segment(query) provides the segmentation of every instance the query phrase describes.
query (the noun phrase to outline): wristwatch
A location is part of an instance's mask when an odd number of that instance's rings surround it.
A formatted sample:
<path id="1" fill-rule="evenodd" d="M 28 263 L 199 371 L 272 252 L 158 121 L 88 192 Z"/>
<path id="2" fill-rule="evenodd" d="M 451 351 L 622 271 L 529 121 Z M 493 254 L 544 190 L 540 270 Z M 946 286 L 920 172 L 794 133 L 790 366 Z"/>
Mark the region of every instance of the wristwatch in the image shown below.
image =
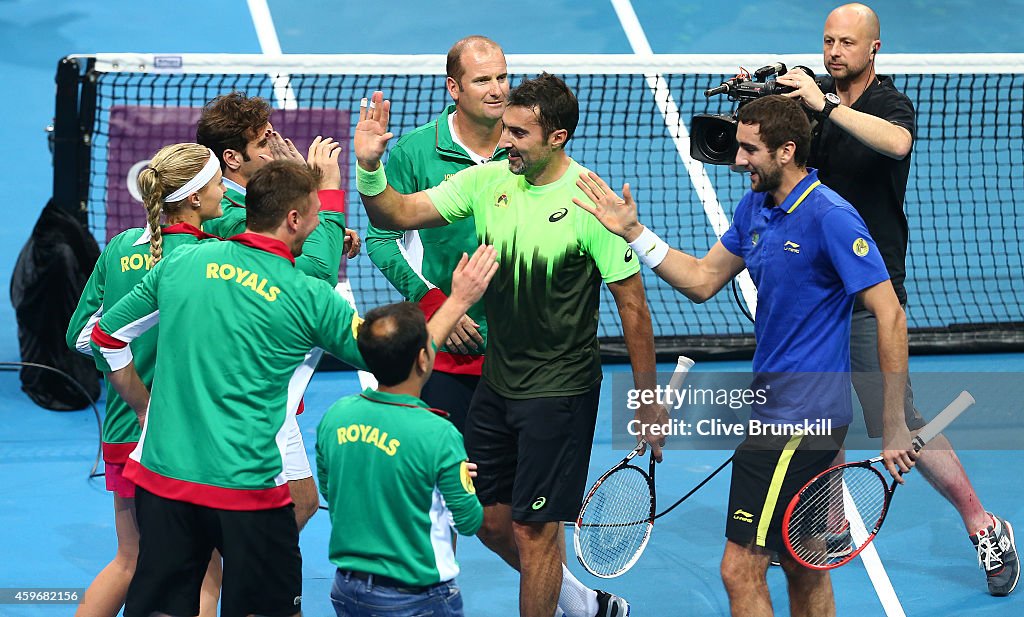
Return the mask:
<path id="1" fill-rule="evenodd" d="M 834 93 L 826 93 L 824 96 L 825 101 L 824 106 L 820 114 L 822 118 L 827 118 L 833 110 L 841 104 L 840 98 Z"/>

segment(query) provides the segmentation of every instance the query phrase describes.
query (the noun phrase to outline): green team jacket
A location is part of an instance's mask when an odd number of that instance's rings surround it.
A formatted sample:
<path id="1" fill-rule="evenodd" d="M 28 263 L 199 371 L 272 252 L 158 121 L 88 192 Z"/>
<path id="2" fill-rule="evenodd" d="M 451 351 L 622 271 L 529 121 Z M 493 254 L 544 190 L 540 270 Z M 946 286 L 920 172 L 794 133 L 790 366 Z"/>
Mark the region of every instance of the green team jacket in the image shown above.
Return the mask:
<path id="1" fill-rule="evenodd" d="M 286 244 L 263 235 L 247 233 L 222 241 L 180 248 L 156 265 L 129 294 L 107 311 L 92 332 L 92 344 L 104 372 L 119 370 L 132 361 L 129 343 L 159 320 L 156 366 L 149 409 L 142 437 L 126 463 L 125 476 L 140 486 L 163 497 L 220 509 L 255 510 L 279 507 L 292 503 L 282 470 L 285 453 L 282 433 L 290 378 L 311 347 L 321 347 L 351 365 L 366 369 L 355 342 L 359 318 L 349 304 L 327 283 L 298 272 Z"/>
<path id="2" fill-rule="evenodd" d="M 296 267 L 307 275 L 327 281 L 333 285 L 337 285 L 342 257 L 345 234 L 345 193 L 341 190 L 322 190 L 317 192 L 322 205 L 319 213 L 320 223 L 303 245 L 302 255 L 295 259 Z M 245 195 L 229 187 L 222 201 L 222 216 L 204 223 L 204 231 L 225 239 L 245 232 L 246 219 L 245 210 Z"/>
<path id="3" fill-rule="evenodd" d="M 338 568 L 391 577 L 411 586 L 426 586 L 453 579 L 459 572 L 451 542 L 451 523 L 462 535 L 473 535 L 482 524 L 483 510 L 467 471 L 467 458 L 461 435 L 447 419 L 414 396 L 366 390 L 361 394 L 341 398 L 324 415 L 317 430 L 317 467 L 320 490 L 328 502 L 332 527 L 328 557 Z"/>
<path id="4" fill-rule="evenodd" d="M 452 273 L 463 252 L 472 254 L 478 245 L 473 219 L 469 218 L 443 227 L 404 232 L 383 230 L 370 225 L 367 230 L 366 245 L 369 258 L 392 284 L 407 300 L 419 303 L 428 318 L 438 309 L 451 291 Z M 455 111 L 455 105 L 449 105 L 437 119 L 404 135 L 390 152 L 386 168 L 389 184 L 400 193 L 410 194 L 436 186 L 458 172 L 474 165 L 474 161 L 452 138 L 447 118 Z M 449 373 L 480 375 L 488 330 L 483 302 L 477 302 L 467 313 L 479 326 L 485 343 L 477 352 L 465 355 L 454 353 L 443 347 L 437 356 L 434 370 Z M 508 155 L 502 148 L 493 155 L 492 160 L 503 159 Z"/>
<path id="5" fill-rule="evenodd" d="M 152 267 L 148 230 L 133 228 L 120 233 L 109 241 L 97 262 L 80 298 L 78 305 L 70 320 L 66 336 L 67 347 L 92 356 L 90 338 L 93 327 L 103 314 L 104 308 L 112 306 L 132 289 Z M 106 408 L 101 437 L 104 462 L 123 465 L 134 448 L 141 432 L 136 414 L 107 382 Z M 157 331 L 155 327 L 132 341 L 131 348 L 140 377 L 147 388 L 151 386 L 154 372 Z M 188 224 L 163 227 L 163 256 L 169 256 L 179 246 L 190 245 L 213 237 Z"/>

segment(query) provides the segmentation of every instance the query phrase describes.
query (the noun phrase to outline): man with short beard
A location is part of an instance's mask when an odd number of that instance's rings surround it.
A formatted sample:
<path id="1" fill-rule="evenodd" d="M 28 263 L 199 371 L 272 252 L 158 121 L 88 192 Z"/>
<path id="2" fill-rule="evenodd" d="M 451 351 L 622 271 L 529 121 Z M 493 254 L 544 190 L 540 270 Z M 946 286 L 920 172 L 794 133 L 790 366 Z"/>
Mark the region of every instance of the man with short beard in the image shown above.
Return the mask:
<path id="1" fill-rule="evenodd" d="M 819 181 L 816 171 L 805 166 L 811 138 L 809 121 L 797 102 L 775 95 L 745 104 L 738 112 L 736 166 L 749 173 L 751 187 L 738 204 L 731 227 L 702 259 L 673 249 L 638 221 L 636 205 L 626 184 L 621 199 L 596 174 L 581 175 L 579 182 L 589 201 L 573 200 L 626 242 L 657 275 L 695 302 L 704 303 L 746 267 L 757 288 L 753 388 L 772 392 L 763 403 L 752 404 L 752 419 L 771 424 L 799 425 L 805 421 L 831 420 L 831 435 L 748 436 L 734 453 L 726 529 L 727 543 L 720 569 L 734 617 L 762 617 L 774 614 L 765 576 L 772 550 L 779 552 L 788 582 L 791 616 L 828 617 L 836 615 L 829 572 L 804 568 L 783 549 L 782 520 L 787 505 L 802 485 L 829 467 L 843 441 L 852 413 L 849 373 L 850 322 L 855 295 L 876 316 L 880 364 L 894 378 L 887 388 L 886 410 L 897 407 L 907 364 L 906 322 L 879 251 L 855 209 Z M 911 450 L 884 453 L 887 466 L 896 478 L 913 464 Z"/>
<path id="2" fill-rule="evenodd" d="M 779 78 L 779 83 L 796 88 L 790 95 L 819 116 L 819 129 L 812 144 L 809 164 L 819 169 L 820 179 L 856 207 L 878 244 L 901 305 L 908 302 L 905 288 L 908 224 L 903 208 L 911 161 L 911 151 L 916 129 L 913 103 L 897 90 L 890 77 L 875 73 L 875 59 L 881 46 L 879 17 L 864 4 L 846 4 L 833 10 L 826 20 L 823 39 L 825 67 L 832 79 L 823 92 L 810 77 L 795 71 Z M 917 463 L 924 478 L 957 509 L 986 573 L 990 595 L 1006 596 L 1014 589 L 1020 574 L 1011 523 L 985 510 L 949 440 L 941 434 L 919 455 Z M 915 406 L 909 378 L 904 396 L 904 413 L 897 430 L 883 429 L 881 375 L 874 343 L 877 324 L 872 315 L 859 302 L 854 309 L 851 334 L 851 359 L 853 383 L 862 406 L 869 436 L 883 436 L 887 447 L 901 448 L 910 443 L 910 432 L 923 428 L 925 421 Z"/>
<path id="3" fill-rule="evenodd" d="M 476 536 L 521 573 L 520 614 L 524 617 L 551 617 L 559 605 L 579 616 L 626 617 L 630 610 L 623 599 L 588 589 L 581 584 L 563 585 L 572 576 L 564 565 L 563 521 L 576 520 L 585 490 L 602 380 L 597 333 L 600 283 L 605 282 L 617 304 L 637 389 L 655 389 L 653 332 L 637 258 L 625 243 L 570 205 L 572 196 L 583 197 L 574 180 L 584 169 L 564 151 L 578 124 L 579 106 L 576 97 L 561 78 L 545 73 L 521 83 L 509 93 L 500 144 L 508 153 L 508 161 L 494 161 L 465 169 L 433 188 L 403 196 L 390 185 L 380 160 L 392 135 L 388 130 L 390 104 L 378 90 L 361 110 L 354 141 L 358 190 L 372 224 L 385 229 L 416 229 L 441 226 L 473 216 L 478 241 L 496 246 L 501 266 L 484 299 L 489 329 L 487 354 L 464 431 L 467 453 L 479 467 L 477 493 L 484 508 L 484 523 Z M 665 424 L 668 415 L 663 406 L 645 405 L 636 412 L 643 425 Z M 648 435 L 655 457 L 660 458 L 660 436 Z"/>

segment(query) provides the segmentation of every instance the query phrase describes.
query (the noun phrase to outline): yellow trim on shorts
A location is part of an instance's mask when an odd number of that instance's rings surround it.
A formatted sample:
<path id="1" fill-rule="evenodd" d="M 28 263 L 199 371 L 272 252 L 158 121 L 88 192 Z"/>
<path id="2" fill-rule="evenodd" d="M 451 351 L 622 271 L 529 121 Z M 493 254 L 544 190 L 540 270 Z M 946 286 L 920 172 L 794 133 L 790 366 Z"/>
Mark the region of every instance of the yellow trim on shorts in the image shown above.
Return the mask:
<path id="1" fill-rule="evenodd" d="M 773 475 L 758 523 L 756 539 L 756 546 L 765 547 L 767 534 L 789 466 L 793 456 L 803 436 L 802 434 L 795 434 L 788 441 L 781 454 Z"/>

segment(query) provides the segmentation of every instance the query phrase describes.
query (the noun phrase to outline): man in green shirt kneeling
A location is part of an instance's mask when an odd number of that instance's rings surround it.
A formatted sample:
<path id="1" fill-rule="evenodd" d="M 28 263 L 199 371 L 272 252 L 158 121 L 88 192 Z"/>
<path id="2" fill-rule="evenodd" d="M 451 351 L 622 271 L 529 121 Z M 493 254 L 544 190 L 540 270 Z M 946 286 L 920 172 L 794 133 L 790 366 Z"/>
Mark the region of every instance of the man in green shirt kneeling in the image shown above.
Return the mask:
<path id="1" fill-rule="evenodd" d="M 451 525 L 462 535 L 473 535 L 483 522 L 483 510 L 473 487 L 476 466 L 468 462 L 461 435 L 443 411 L 431 409 L 419 397 L 423 384 L 430 376 L 439 343 L 443 343 L 466 310 L 479 300 L 497 266 L 493 247 L 481 247 L 471 262 L 464 257 L 453 275 L 452 293 L 427 324 L 422 311 L 409 301 L 370 310 L 357 332 L 359 350 L 380 385 L 337 401 L 325 414 L 317 430 L 317 465 L 320 490 L 327 500 L 332 524 L 329 558 L 338 568 L 331 595 L 338 616 L 363 616 L 370 606 L 386 606 L 396 610 L 420 610 L 425 614 L 462 615 L 462 599 L 453 580 L 460 570 L 453 554 Z"/>

